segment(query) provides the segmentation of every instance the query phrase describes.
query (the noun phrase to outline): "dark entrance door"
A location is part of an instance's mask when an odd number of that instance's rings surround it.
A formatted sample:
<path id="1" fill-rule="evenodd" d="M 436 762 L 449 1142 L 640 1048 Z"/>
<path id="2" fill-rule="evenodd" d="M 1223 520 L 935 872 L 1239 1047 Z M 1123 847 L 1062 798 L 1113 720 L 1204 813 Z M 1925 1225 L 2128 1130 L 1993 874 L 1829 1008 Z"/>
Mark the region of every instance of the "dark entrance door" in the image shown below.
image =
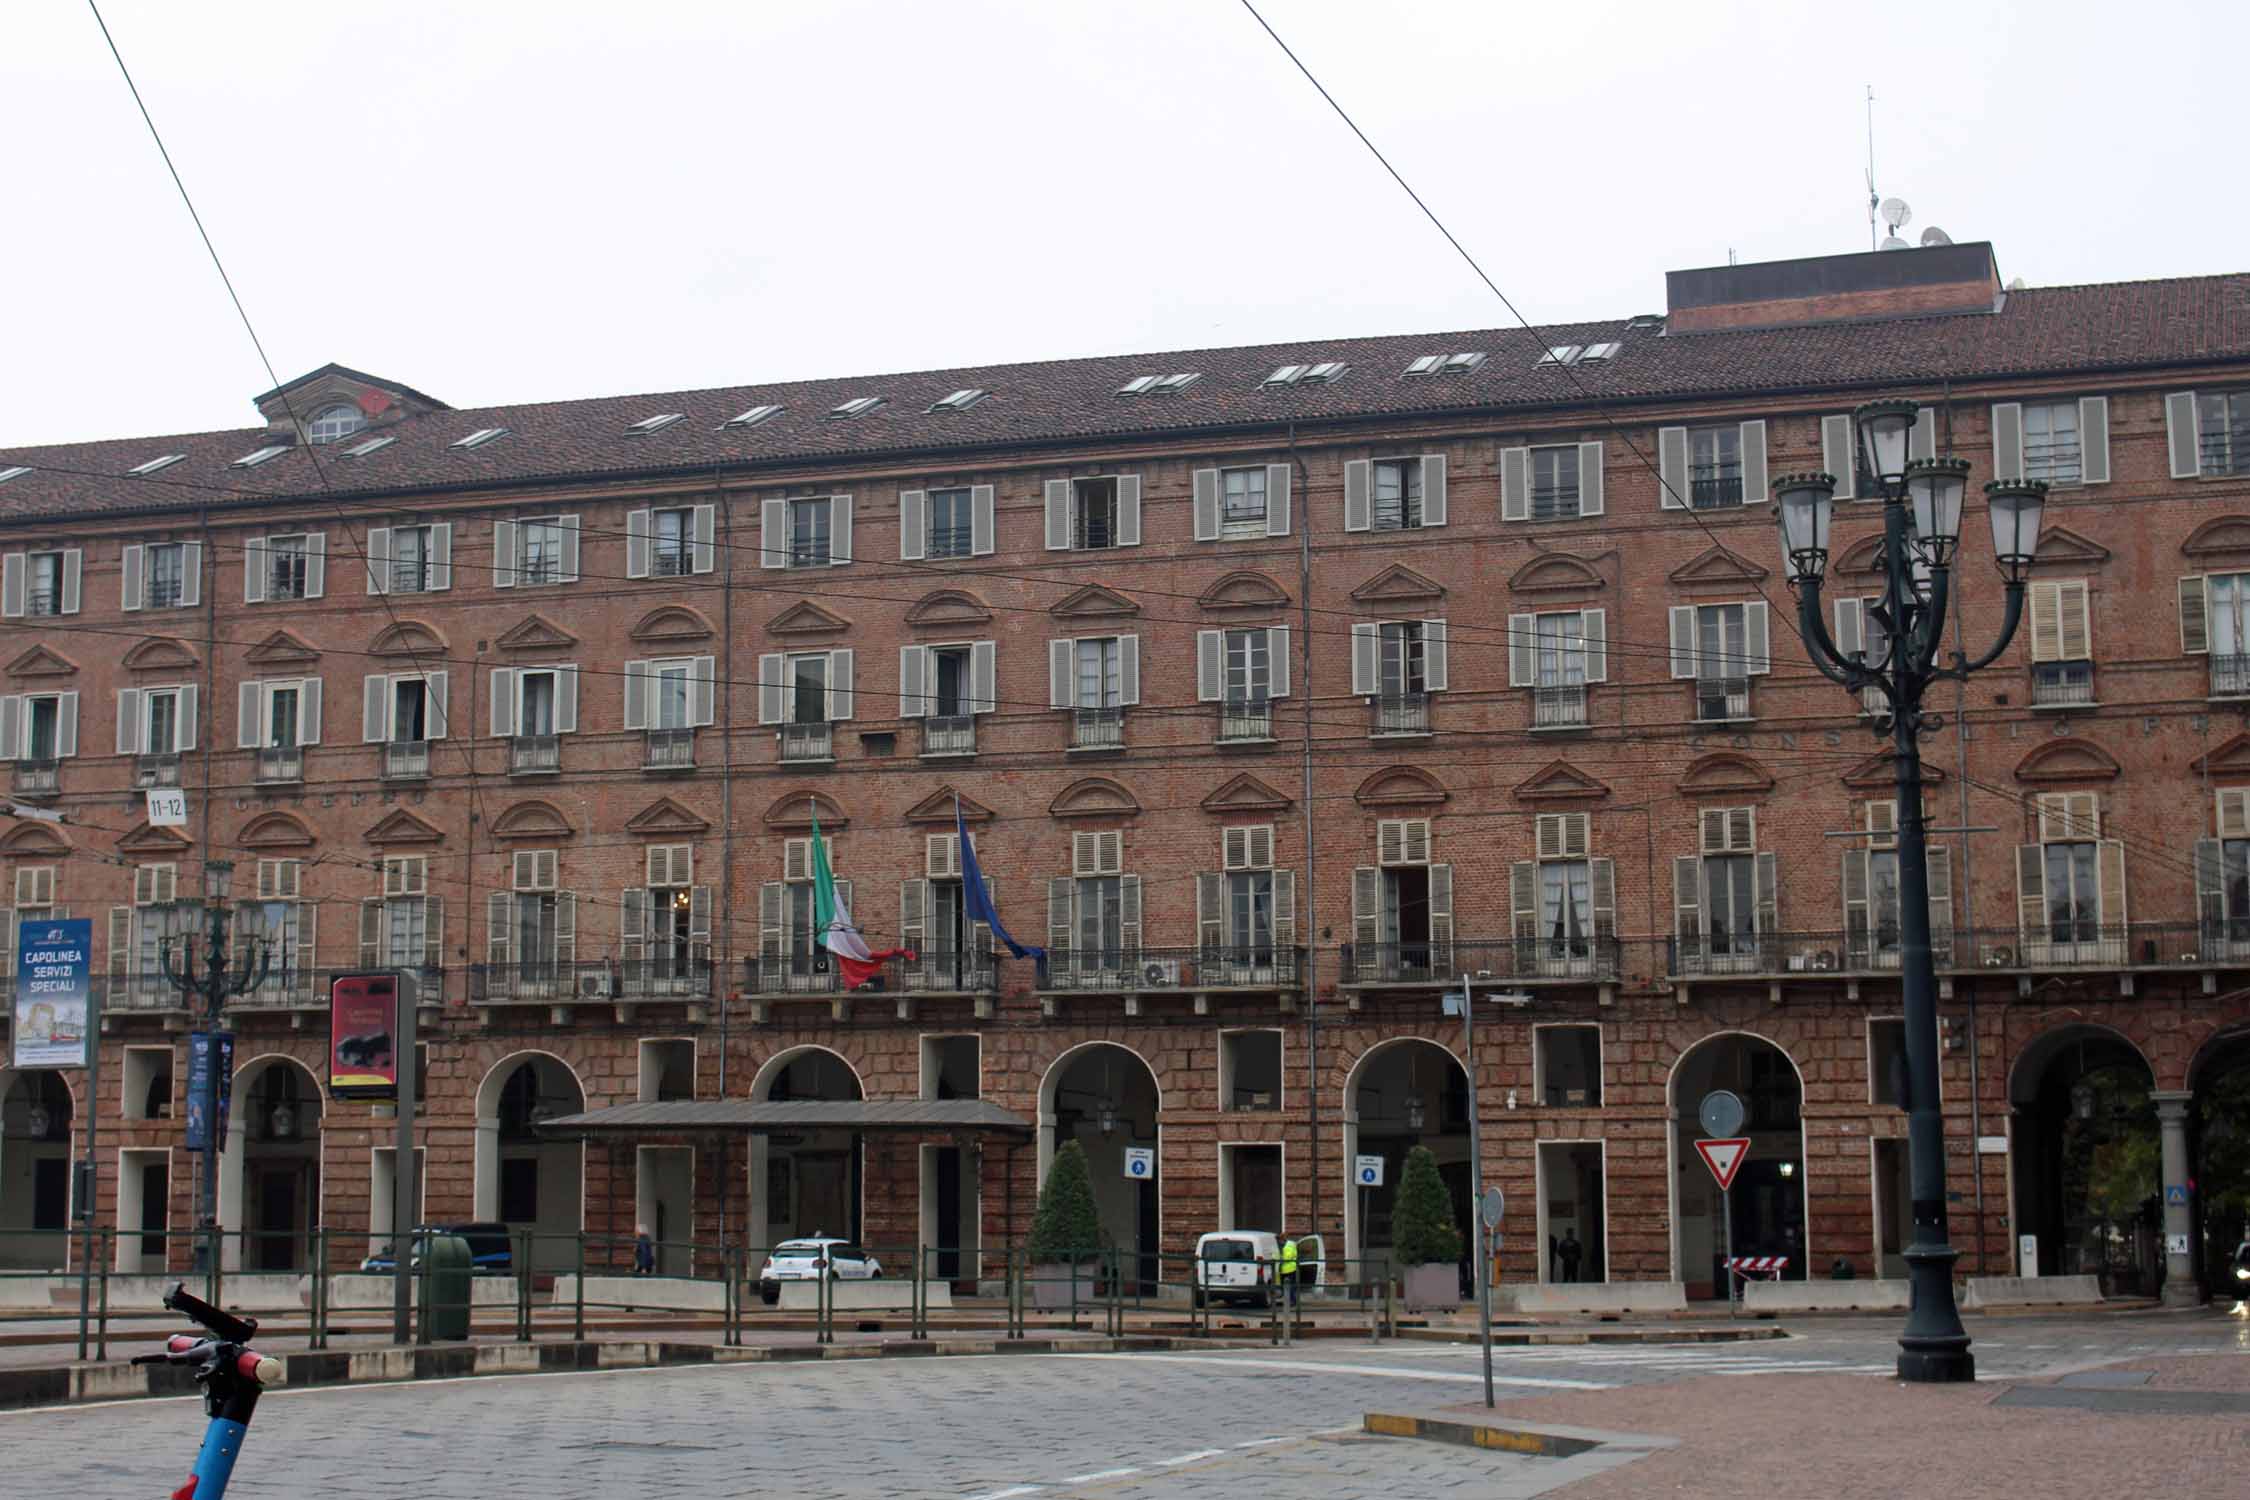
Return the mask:
<path id="1" fill-rule="evenodd" d="M 942 1147 L 934 1153 L 937 1252 L 935 1278 L 942 1281 L 957 1280 L 960 1275 L 962 1228 L 961 1217 L 961 1150 L 956 1147 Z"/>

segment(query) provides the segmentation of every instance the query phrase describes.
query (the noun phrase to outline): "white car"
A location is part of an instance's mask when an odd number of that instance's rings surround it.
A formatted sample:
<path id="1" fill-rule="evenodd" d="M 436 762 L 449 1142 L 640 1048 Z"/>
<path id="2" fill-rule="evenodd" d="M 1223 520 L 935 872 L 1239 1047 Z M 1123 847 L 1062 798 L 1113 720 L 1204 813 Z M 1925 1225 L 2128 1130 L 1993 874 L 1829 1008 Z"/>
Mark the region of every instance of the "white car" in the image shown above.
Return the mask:
<path id="1" fill-rule="evenodd" d="M 853 1243 L 828 1236 L 786 1241 L 775 1248 L 759 1273 L 759 1292 L 766 1306 L 779 1303 L 781 1283 L 788 1281 L 816 1281 L 825 1273 L 830 1280 L 871 1280 L 882 1278 L 881 1266 L 875 1258 Z"/>

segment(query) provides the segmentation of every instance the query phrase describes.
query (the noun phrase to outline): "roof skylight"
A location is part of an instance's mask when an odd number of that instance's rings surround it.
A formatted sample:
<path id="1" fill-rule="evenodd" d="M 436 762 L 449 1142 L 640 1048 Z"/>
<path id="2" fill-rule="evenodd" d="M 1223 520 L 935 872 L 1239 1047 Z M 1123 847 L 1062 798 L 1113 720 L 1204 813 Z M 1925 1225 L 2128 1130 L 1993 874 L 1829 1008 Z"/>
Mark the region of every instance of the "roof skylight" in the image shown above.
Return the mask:
<path id="1" fill-rule="evenodd" d="M 230 466 L 234 467 L 249 468 L 261 465 L 289 451 L 289 445 L 266 445 L 234 461 Z"/>
<path id="2" fill-rule="evenodd" d="M 11 465 L 9 466 L 0 466 L 0 483 L 4 483 L 33 471 L 29 466 Z"/>
<path id="3" fill-rule="evenodd" d="M 1137 376 L 1118 389 L 1116 395 L 1123 396 L 1171 395 L 1182 392 L 1201 378 L 1200 372 L 1179 372 L 1175 373 Z"/>
<path id="4" fill-rule="evenodd" d="M 1568 365 L 1576 362 L 1582 351 L 1582 346 L 1574 345 L 1548 346 L 1537 365 Z"/>
<path id="5" fill-rule="evenodd" d="M 1291 386 L 1307 382 L 1318 383 L 1333 383 L 1347 371 L 1348 364 L 1338 361 L 1281 365 L 1272 371 L 1262 383 L 1262 387 Z"/>
<path id="6" fill-rule="evenodd" d="M 964 410 L 985 398 L 988 392 L 977 388 L 964 388 L 951 393 L 928 408 L 929 412 Z"/>
<path id="7" fill-rule="evenodd" d="M 1580 356 L 1580 362 L 1611 359 L 1621 350 L 1621 343 L 1614 341 L 1589 344 Z"/>
<path id="8" fill-rule="evenodd" d="M 366 440 L 343 450 L 343 457 L 355 459 L 367 457 L 396 440 L 394 434 L 384 434 Z"/>
<path id="9" fill-rule="evenodd" d="M 508 433 L 509 429 L 502 427 L 490 427 L 476 430 L 453 442 L 450 446 L 457 449 L 474 449 L 485 445 Z"/>
<path id="10" fill-rule="evenodd" d="M 176 453 L 159 456 L 134 467 L 127 472 L 134 476 L 144 476 L 153 474 L 183 460 L 187 455 Z"/>
<path id="11" fill-rule="evenodd" d="M 886 398 L 879 396 L 869 396 L 850 399 L 835 406 L 828 415 L 832 420 L 850 420 L 871 412 L 884 404 Z"/>
<path id="12" fill-rule="evenodd" d="M 749 409 L 730 419 L 725 425 L 729 427 L 749 427 L 757 425 L 782 412 L 784 408 L 777 404 L 760 404 Z"/>
<path id="13" fill-rule="evenodd" d="M 1306 373 L 1308 368 L 1305 364 L 1284 364 L 1274 369 L 1261 384 L 1266 387 L 1295 385 Z"/>
<path id="14" fill-rule="evenodd" d="M 671 412 L 653 415 L 629 424 L 628 431 L 629 435 L 648 435 L 661 430 L 683 419 L 684 413 Z"/>

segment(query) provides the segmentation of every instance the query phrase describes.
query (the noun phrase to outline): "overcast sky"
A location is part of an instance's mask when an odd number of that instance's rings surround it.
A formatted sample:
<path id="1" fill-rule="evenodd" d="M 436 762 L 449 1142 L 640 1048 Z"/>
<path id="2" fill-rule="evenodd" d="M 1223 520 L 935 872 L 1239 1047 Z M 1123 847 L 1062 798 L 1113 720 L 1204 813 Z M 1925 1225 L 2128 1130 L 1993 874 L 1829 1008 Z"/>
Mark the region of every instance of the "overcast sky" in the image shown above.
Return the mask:
<path id="1" fill-rule="evenodd" d="M 1509 319 L 1235 0 L 775 0 L 316 5 L 297 0 L 108 0 L 103 10 L 283 379 L 335 359 L 467 406 L 1090 354 L 1489 325 Z M 1701 4 L 1259 0 L 1264 12 L 1534 322 L 1661 311 L 1666 269 L 1866 249 L 1864 86 L 1876 88 L 1877 186 L 1960 240 L 1991 238 L 2004 276 L 2043 285 L 2244 270 L 2235 96 L 2250 24 L 2241 5 L 2066 3 Z M 0 445 L 248 426 L 266 381 L 82 0 L 10 0 L 0 8 L 0 139 L 5 141 Z"/>

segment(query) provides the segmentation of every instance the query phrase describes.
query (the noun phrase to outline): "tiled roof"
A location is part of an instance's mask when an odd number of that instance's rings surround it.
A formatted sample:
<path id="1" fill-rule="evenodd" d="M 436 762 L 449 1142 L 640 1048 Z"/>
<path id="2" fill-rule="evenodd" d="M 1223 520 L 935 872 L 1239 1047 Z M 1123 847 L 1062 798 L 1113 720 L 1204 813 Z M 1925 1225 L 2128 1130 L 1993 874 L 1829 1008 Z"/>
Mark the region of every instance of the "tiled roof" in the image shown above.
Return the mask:
<path id="1" fill-rule="evenodd" d="M 969 466 L 997 447 L 1087 443 L 1281 424 L 1395 418 L 1428 412 L 1539 410 L 1615 402 L 1745 397 L 1761 391 L 1925 385 L 1937 381 L 2250 360 L 2250 273 L 2010 292 L 1999 312 L 1671 336 L 1619 322 L 1344 339 L 1069 360 L 423 413 L 373 430 L 397 438 L 363 460 L 343 456 L 353 441 L 289 453 L 250 470 L 230 465 L 269 440 L 265 427 L 5 450 L 0 466 L 32 469 L 0 484 L 0 518 L 133 511 L 327 494 L 365 499 L 443 489 L 917 454 L 933 469 Z M 1260 389 L 1277 364 L 1328 360 L 1350 364 L 1340 382 Z M 1621 342 L 1615 359 L 1563 368 L 1536 364 L 1548 344 Z M 1417 356 L 1474 350 L 1490 357 L 1467 374 L 1401 378 Z M 1116 389 L 1138 375 L 1196 371 L 1202 378 L 1176 396 L 1117 397 Z M 929 413 L 932 403 L 965 386 L 991 393 L 966 410 Z M 830 419 L 831 408 L 858 396 L 884 396 L 884 405 L 851 421 Z M 752 428 L 727 427 L 728 420 L 762 403 L 786 409 Z M 686 418 L 645 436 L 629 435 L 629 423 L 666 411 Z M 485 427 L 507 427 L 508 435 L 468 451 L 450 445 Z M 187 457 L 147 477 L 126 477 L 130 469 L 169 452 Z"/>

